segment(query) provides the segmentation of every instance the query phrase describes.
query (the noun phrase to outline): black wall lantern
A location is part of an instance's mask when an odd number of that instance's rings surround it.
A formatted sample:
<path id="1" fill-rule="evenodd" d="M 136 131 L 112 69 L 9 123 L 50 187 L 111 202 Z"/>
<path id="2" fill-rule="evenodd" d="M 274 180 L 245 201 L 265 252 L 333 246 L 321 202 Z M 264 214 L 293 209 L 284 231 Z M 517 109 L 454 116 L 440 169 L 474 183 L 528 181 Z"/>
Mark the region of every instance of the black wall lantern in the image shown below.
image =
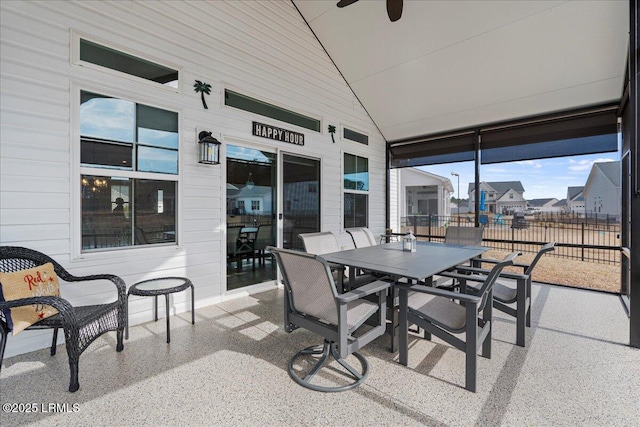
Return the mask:
<path id="1" fill-rule="evenodd" d="M 220 148 L 221 144 L 216 138 L 212 137 L 212 132 L 202 131 L 198 134 L 199 154 L 199 163 L 205 164 L 209 164 L 213 165 L 220 164 Z"/>

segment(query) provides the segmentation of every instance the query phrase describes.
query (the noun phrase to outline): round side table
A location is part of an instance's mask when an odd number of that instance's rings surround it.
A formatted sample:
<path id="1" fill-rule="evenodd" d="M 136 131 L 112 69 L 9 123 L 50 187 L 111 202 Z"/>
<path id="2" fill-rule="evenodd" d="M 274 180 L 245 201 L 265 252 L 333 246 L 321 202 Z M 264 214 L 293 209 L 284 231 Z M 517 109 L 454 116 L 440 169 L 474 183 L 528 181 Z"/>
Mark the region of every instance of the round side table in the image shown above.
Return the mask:
<path id="1" fill-rule="evenodd" d="M 170 343 L 169 294 L 183 291 L 191 287 L 191 304 L 192 324 L 195 324 L 194 301 L 194 287 L 189 279 L 182 277 L 166 277 L 146 280 L 133 284 L 129 289 L 127 296 L 127 314 L 128 312 L 128 300 L 130 295 L 143 296 L 153 296 L 155 300 L 154 315 L 154 320 L 158 321 L 158 296 L 165 295 L 166 315 L 166 325 L 167 343 Z M 127 319 L 126 340 L 129 336 L 128 320 Z"/>

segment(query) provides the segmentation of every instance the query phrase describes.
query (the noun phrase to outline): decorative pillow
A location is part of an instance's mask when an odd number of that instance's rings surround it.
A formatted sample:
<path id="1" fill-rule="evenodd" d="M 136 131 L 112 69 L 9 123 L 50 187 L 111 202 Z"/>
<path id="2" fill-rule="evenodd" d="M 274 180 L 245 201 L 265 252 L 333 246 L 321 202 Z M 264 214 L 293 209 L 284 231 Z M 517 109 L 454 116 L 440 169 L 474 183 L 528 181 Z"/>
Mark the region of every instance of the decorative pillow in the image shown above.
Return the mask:
<path id="1" fill-rule="evenodd" d="M 31 297 L 44 296 L 59 296 L 59 282 L 52 263 L 48 263 L 33 268 L 10 273 L 0 273 L 0 300 L 8 301 Z M 43 319 L 57 314 L 58 310 L 49 305 L 36 304 L 27 306 L 15 307 L 4 311 L 6 321 L 14 336 L 23 330 Z"/>

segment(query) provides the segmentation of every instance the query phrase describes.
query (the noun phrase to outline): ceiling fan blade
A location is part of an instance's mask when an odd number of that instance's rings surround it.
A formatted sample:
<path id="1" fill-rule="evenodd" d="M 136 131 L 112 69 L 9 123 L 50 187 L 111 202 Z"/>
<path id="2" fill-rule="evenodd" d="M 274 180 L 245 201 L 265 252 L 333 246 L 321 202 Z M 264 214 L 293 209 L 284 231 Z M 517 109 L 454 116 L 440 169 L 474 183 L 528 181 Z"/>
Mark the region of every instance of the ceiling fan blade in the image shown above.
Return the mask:
<path id="1" fill-rule="evenodd" d="M 392 22 L 399 20 L 402 15 L 403 5 L 403 0 L 387 0 L 386 3 L 387 11 L 389 18 Z"/>
<path id="2" fill-rule="evenodd" d="M 359 0 L 341 0 L 337 3 L 337 7 L 342 8 L 350 5 L 358 1 Z"/>

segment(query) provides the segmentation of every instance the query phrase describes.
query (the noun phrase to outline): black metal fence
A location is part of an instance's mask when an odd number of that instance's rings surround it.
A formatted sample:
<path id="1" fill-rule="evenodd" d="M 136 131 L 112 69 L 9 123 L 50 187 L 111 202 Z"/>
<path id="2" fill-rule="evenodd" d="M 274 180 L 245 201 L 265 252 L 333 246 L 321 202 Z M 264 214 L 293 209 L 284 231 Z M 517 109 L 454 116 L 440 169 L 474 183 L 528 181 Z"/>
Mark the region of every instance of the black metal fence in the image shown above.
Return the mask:
<path id="1" fill-rule="evenodd" d="M 566 215 L 535 215 L 527 216 L 521 215 L 509 216 L 489 214 L 491 215 L 480 215 L 480 225 L 485 228 L 483 236 L 483 243 L 497 250 L 518 251 L 535 253 L 543 243 L 556 242 L 556 250 L 549 255 L 566 258 L 596 263 L 611 264 L 619 264 L 621 247 L 620 235 L 621 231 L 619 222 L 595 217 L 589 218 Z M 456 216 L 424 215 L 409 216 L 401 219 L 402 233 L 410 229 L 420 240 L 437 241 L 444 241 L 446 227 L 452 225 L 474 227 L 475 218 L 469 214 Z"/>

